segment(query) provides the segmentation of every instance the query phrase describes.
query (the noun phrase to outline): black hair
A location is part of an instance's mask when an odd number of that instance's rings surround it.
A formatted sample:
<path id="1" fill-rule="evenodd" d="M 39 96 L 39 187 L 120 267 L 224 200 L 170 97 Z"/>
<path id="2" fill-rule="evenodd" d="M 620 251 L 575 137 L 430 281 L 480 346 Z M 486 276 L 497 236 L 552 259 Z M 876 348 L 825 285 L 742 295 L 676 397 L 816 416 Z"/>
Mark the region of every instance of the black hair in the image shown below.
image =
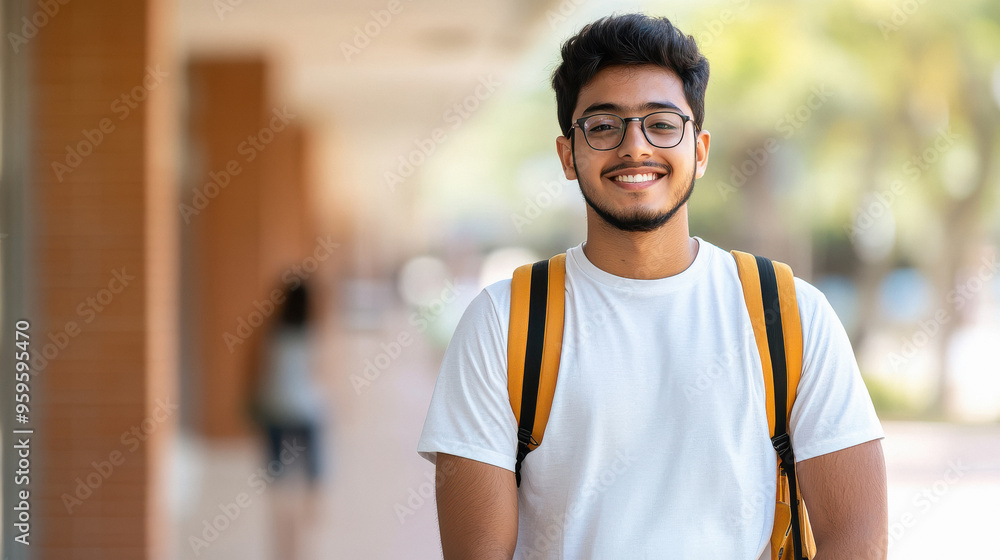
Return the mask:
<path id="1" fill-rule="evenodd" d="M 287 291 L 285 304 L 281 316 L 280 323 L 285 326 L 301 328 L 306 326 L 309 314 L 308 309 L 309 304 L 307 290 L 302 283 Z"/>
<path id="2" fill-rule="evenodd" d="M 572 117 L 580 91 L 599 71 L 609 66 L 651 64 L 672 70 L 682 81 L 686 100 L 693 110 L 693 119 L 698 131 L 702 128 L 704 117 L 704 101 L 709 75 L 709 63 L 699 50 L 693 35 L 686 36 L 666 18 L 635 13 L 601 18 L 583 27 L 580 32 L 562 44 L 562 62 L 552 75 L 552 85 L 556 95 L 558 123 L 564 134 L 569 134 Z"/>

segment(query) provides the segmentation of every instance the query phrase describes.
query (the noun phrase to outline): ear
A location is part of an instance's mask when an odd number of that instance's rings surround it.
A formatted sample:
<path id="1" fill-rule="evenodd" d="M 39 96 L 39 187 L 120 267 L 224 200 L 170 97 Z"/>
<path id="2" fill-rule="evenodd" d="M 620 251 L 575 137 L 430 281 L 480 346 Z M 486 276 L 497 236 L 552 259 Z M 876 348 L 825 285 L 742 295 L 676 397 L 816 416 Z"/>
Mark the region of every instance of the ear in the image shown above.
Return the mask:
<path id="1" fill-rule="evenodd" d="M 703 130 L 698 133 L 696 141 L 696 178 L 701 178 L 704 174 L 707 168 L 708 162 L 710 143 L 710 134 L 707 130 Z"/>
<path id="2" fill-rule="evenodd" d="M 556 141 L 557 152 L 563 169 L 566 180 L 573 180 L 577 179 L 576 170 L 574 166 L 571 140 L 563 136 L 557 136 Z M 575 133 L 575 129 L 572 131 Z"/>

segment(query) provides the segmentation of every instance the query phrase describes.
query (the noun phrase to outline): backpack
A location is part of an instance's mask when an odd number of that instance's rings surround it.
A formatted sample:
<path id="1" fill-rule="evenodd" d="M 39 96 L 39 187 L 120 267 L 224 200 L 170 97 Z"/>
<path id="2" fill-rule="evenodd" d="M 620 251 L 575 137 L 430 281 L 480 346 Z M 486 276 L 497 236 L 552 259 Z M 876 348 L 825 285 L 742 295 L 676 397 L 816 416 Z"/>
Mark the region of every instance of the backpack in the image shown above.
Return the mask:
<path id="1" fill-rule="evenodd" d="M 786 264 L 738 251 L 730 251 L 735 259 L 762 366 L 765 385 L 765 403 L 771 440 L 777 456 L 777 483 L 775 521 L 770 540 L 772 560 L 798 560 L 815 557 L 815 544 L 805 505 L 798 490 L 794 458 L 787 427 L 801 372 L 802 336 L 792 271 Z M 518 267 L 513 274 L 508 339 L 508 389 L 510 403 L 518 424 L 515 476 L 519 488 L 521 479 L 520 468 L 525 456 L 540 445 L 550 412 L 557 379 L 562 345 L 565 305 L 565 252 L 549 259 Z"/>

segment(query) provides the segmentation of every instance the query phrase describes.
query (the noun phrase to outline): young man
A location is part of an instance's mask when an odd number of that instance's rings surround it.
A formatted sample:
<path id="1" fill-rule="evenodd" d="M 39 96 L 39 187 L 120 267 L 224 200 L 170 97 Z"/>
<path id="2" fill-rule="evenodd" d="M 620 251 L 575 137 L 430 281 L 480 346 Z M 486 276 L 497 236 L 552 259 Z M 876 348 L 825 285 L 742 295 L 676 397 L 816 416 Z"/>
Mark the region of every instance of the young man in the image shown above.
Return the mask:
<path id="1" fill-rule="evenodd" d="M 769 538 L 775 521 L 776 457 L 769 438 L 762 371 L 735 262 L 729 253 L 689 233 L 686 203 L 696 180 L 707 170 L 710 136 L 702 127 L 709 67 L 694 41 L 663 19 L 634 14 L 597 20 L 563 45 L 562 62 L 553 79 L 562 131 L 555 144 L 567 179 L 576 179 L 587 203 L 587 241 L 567 251 L 564 337 L 558 380 L 542 445 L 523 459 L 520 488 L 514 477 L 517 423 L 508 398 L 506 352 L 510 302 L 510 280 L 490 285 L 469 305 L 446 352 L 417 452 L 437 464 L 439 521 L 445 559 L 770 558 Z M 887 545 L 886 480 L 880 439 L 884 436 L 843 328 L 824 296 L 808 283 L 795 279 L 803 336 L 802 372 L 789 426 L 802 496 L 808 506 L 819 560 L 884 558 Z"/>

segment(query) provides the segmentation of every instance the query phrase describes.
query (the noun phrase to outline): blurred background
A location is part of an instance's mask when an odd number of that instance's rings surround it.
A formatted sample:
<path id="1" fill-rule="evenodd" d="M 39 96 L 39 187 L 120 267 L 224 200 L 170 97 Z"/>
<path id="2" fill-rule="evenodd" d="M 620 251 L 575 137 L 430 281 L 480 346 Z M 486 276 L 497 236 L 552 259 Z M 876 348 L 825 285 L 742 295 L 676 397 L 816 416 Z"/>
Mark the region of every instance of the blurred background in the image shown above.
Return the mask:
<path id="1" fill-rule="evenodd" d="M 414 451 L 443 351 L 467 303 L 487 284 L 509 276 L 514 266 L 563 251 L 585 240 L 584 205 L 576 185 L 563 179 L 553 144 L 558 131 L 550 82 L 560 43 L 598 16 L 637 10 L 665 16 L 696 39 L 711 63 L 705 127 L 714 135 L 709 169 L 690 198 L 691 232 L 725 249 L 737 248 L 780 260 L 825 292 L 848 332 L 886 433 L 891 558 L 997 557 L 991 537 L 1000 501 L 1000 262 L 1000 4 L 992 0 L 751 0 L 691 2 L 371 0 L 2 0 L 0 207 L 3 505 L 1 513 L 4 559 L 439 559 L 432 467 Z M 18 387 L 14 377 L 18 321 L 30 335 L 30 382 Z M 30 485 L 16 478 L 15 429 L 30 429 Z M 309 289 L 306 320 L 289 319 L 289 294 L 300 285 Z M 30 490 L 30 538 L 18 524 L 23 490 Z M 30 394 L 24 418 L 15 415 L 14 394 Z M 284 441 L 274 433 L 279 426 L 297 426 Z"/>

